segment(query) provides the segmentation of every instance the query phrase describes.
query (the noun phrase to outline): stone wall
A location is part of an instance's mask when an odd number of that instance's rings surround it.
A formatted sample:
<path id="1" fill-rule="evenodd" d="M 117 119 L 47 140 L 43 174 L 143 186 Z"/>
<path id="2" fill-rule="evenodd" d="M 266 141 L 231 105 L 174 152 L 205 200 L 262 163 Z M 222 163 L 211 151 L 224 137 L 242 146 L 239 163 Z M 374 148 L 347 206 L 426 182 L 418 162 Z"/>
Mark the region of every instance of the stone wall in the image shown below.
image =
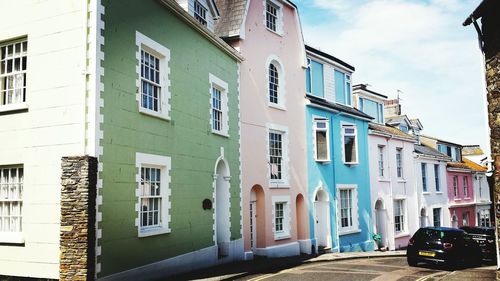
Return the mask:
<path id="1" fill-rule="evenodd" d="M 494 190 L 495 218 L 496 221 L 497 233 L 500 233 L 500 53 L 497 53 L 497 55 L 491 58 L 486 61 L 486 71 L 487 93 L 488 104 L 489 124 L 491 131 L 491 135 L 490 137 L 491 141 L 492 157 L 494 161 L 495 169 L 494 180 L 493 178 Z M 500 238 L 498 242 L 500 243 Z"/>
<path id="2" fill-rule="evenodd" d="M 95 268 L 95 210 L 96 194 L 97 172 L 97 159 L 93 157 L 85 156 L 79 157 L 62 157 L 61 219 L 60 236 L 60 280 L 93 280 Z"/>

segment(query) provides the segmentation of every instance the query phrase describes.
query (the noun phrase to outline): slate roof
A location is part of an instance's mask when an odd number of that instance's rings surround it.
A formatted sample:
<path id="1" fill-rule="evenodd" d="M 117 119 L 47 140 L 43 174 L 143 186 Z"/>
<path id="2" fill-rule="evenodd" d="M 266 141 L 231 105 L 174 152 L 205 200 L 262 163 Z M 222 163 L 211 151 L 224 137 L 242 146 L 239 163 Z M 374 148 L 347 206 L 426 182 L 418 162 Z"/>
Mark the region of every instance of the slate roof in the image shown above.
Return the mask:
<path id="1" fill-rule="evenodd" d="M 448 156 L 444 154 L 443 154 L 436 150 L 427 146 L 420 144 L 415 144 L 414 148 L 416 153 L 430 156 L 440 158 L 445 158 L 450 160 L 452 159 Z"/>
<path id="2" fill-rule="evenodd" d="M 383 133 L 392 135 L 398 137 L 416 141 L 416 137 L 415 139 L 412 135 L 407 134 L 400 130 L 394 127 L 390 126 L 372 123 L 369 124 L 369 129 Z"/>
<path id="3" fill-rule="evenodd" d="M 311 103 L 322 106 L 338 111 L 346 113 L 362 118 L 366 119 L 373 120 L 374 118 L 355 108 L 347 106 L 340 104 L 330 102 L 318 97 L 311 95 L 306 95 L 306 98 L 310 100 L 312 102 Z"/>
<path id="4" fill-rule="evenodd" d="M 240 35 L 240 28 L 244 19 L 247 2 L 249 0 L 215 0 L 218 9 L 220 14 L 219 20 L 215 21 L 215 32 L 218 36 L 223 38 L 236 37 Z"/>
<path id="5" fill-rule="evenodd" d="M 320 56 L 331 60 L 349 69 L 354 72 L 355 71 L 355 67 L 335 57 L 334 56 L 317 49 L 312 47 L 308 45 L 305 45 L 306 50 L 310 52 L 314 53 Z"/>
<path id="6" fill-rule="evenodd" d="M 487 170 L 487 168 L 476 163 L 465 158 L 463 158 L 463 163 L 471 169 L 475 171 L 482 172 L 486 172 Z"/>
<path id="7" fill-rule="evenodd" d="M 437 141 L 443 143 L 445 143 L 461 147 L 464 147 L 460 144 L 459 144 L 448 141 L 440 139 L 430 136 L 426 135 L 422 135 L 422 137 L 423 137 Z"/>
<path id="8" fill-rule="evenodd" d="M 360 89 L 372 94 L 380 97 L 385 99 L 389 98 L 387 96 L 376 92 L 371 90 L 367 89 L 367 85 L 365 84 L 358 84 L 353 86 L 353 90 L 355 90 Z"/>

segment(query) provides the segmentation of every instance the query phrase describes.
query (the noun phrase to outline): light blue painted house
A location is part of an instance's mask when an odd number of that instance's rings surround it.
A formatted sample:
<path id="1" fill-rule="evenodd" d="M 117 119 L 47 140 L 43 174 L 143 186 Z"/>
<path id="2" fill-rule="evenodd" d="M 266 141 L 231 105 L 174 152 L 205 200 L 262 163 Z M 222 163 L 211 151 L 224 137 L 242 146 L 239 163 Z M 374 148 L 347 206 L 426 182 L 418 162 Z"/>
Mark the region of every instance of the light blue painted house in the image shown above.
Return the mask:
<path id="1" fill-rule="evenodd" d="M 354 67 L 330 55 L 306 45 L 308 61 L 308 68 L 306 72 L 306 132 L 308 152 L 308 198 L 310 205 L 310 231 L 314 250 L 321 252 L 333 251 L 334 252 L 369 251 L 373 250 L 372 230 L 372 215 L 370 205 L 370 184 L 368 156 L 368 124 L 373 118 L 352 106 L 351 80 Z"/>

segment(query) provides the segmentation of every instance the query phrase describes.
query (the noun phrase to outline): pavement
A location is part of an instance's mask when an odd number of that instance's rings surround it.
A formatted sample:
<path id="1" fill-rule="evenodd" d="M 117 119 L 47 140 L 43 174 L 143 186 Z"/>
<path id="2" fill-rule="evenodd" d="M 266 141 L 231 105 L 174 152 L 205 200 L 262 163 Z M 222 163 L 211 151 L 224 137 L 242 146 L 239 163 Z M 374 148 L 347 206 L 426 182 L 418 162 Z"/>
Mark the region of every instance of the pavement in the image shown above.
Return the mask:
<path id="1" fill-rule="evenodd" d="M 167 280 L 199 280 L 208 281 L 231 280 L 239 280 L 266 279 L 266 276 L 272 276 L 300 267 L 328 262 L 347 262 L 348 260 L 365 259 L 376 259 L 393 257 L 397 257 L 401 259 L 406 256 L 406 251 L 375 251 L 373 252 L 328 253 L 316 256 L 312 255 L 305 255 L 293 257 L 275 258 L 271 259 L 262 257 L 257 257 L 253 260 L 249 261 L 242 261 L 213 267 L 184 274 L 171 277 Z M 443 270 L 418 279 L 420 281 L 429 281 L 484 280 L 496 280 L 496 265 L 473 268 L 456 271 L 447 271 Z"/>

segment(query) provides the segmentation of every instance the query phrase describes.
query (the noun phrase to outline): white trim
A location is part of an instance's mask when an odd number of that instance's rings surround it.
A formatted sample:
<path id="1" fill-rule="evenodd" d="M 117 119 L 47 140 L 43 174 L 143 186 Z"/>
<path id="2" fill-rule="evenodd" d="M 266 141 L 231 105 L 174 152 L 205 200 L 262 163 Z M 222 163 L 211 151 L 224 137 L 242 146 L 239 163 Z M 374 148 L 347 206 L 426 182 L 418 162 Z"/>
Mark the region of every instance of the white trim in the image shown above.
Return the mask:
<path id="1" fill-rule="evenodd" d="M 359 155 L 358 138 L 358 134 L 357 125 L 353 123 L 343 122 L 342 121 L 340 125 L 341 129 L 341 141 L 342 149 L 341 147 L 342 155 L 342 162 L 347 165 L 354 165 L 359 164 L 359 160 L 360 156 Z M 355 143 L 356 157 L 356 161 L 350 162 L 346 162 L 345 159 L 346 156 L 344 139 L 345 135 L 345 132 L 344 127 L 351 127 L 354 129 Z"/>
<path id="2" fill-rule="evenodd" d="M 0 243 L 17 244 L 22 244 L 25 242 L 24 237 L 22 232 L 0 232 Z"/>
<path id="3" fill-rule="evenodd" d="M 5 112 L 23 110 L 28 109 L 28 103 L 26 102 L 23 102 L 19 103 L 11 103 L 13 104 L 0 105 L 0 112 Z"/>
<path id="4" fill-rule="evenodd" d="M 157 42 L 136 30 L 136 44 L 137 48 L 136 55 L 136 89 L 137 87 L 136 99 L 138 103 L 138 109 L 140 113 L 156 117 L 161 119 L 170 120 L 170 100 L 171 96 L 170 89 L 170 79 L 169 81 L 170 69 L 169 65 L 170 59 L 170 50 Z M 151 53 L 159 58 L 160 62 L 160 83 L 161 90 L 160 97 L 159 112 L 142 107 L 141 102 L 142 98 L 141 73 L 141 51 L 143 49 L 149 53 Z"/>
<path id="5" fill-rule="evenodd" d="M 267 106 L 282 110 L 286 110 L 286 92 L 285 94 L 286 81 L 285 68 L 283 63 L 279 57 L 274 54 L 272 54 L 267 57 L 265 68 L 266 82 L 266 94 Z M 269 100 L 269 91 L 270 93 L 269 85 L 270 81 L 269 80 L 269 67 L 271 63 L 276 67 L 278 74 L 278 103 L 271 103 Z"/>
<path id="6" fill-rule="evenodd" d="M 270 123 L 266 123 L 266 151 L 268 164 L 267 167 L 267 175 L 269 187 L 274 188 L 278 188 L 289 187 L 289 171 L 290 151 L 288 148 L 289 142 L 288 132 L 288 128 L 289 127 Z M 282 179 L 271 179 L 271 169 L 269 161 L 270 157 L 269 150 L 269 133 L 273 131 L 282 134 Z"/>
<path id="7" fill-rule="evenodd" d="M 330 153 L 331 155 L 330 146 L 330 122 L 328 118 L 326 117 L 320 116 L 316 116 L 314 115 L 312 119 L 313 119 L 313 128 L 312 132 L 313 136 L 312 135 L 313 148 L 312 146 L 313 152 L 313 157 L 316 162 L 327 163 L 331 161 Z M 317 156 L 317 147 L 316 136 L 317 128 L 316 124 L 319 122 L 325 122 L 327 127 L 323 130 L 322 128 L 320 131 L 325 131 L 326 133 L 327 158 L 325 159 L 318 159 Z"/>
<path id="8" fill-rule="evenodd" d="M 135 193 L 137 200 L 135 207 L 137 214 L 135 221 L 135 226 L 137 227 L 138 237 L 144 237 L 162 234 L 171 232 L 169 225 L 170 223 L 170 214 L 171 202 L 170 198 L 171 194 L 171 179 L 170 175 L 171 165 L 171 158 L 167 156 L 148 154 L 136 152 L 136 160 L 135 164 L 137 169 L 136 180 L 137 187 Z M 153 166 L 161 169 L 161 177 L 160 175 L 161 186 L 160 193 L 162 198 L 161 213 L 161 226 L 156 228 L 141 229 L 140 222 L 140 194 L 141 172 L 142 165 Z"/>
<path id="9" fill-rule="evenodd" d="M 276 0 L 263 0 L 263 25 L 265 29 L 277 35 L 282 36 L 284 35 L 283 11 L 283 7 L 282 3 Z M 266 16 L 267 12 L 267 2 L 269 2 L 277 7 L 276 31 L 270 30 L 267 26 L 267 18 Z"/>
<path id="10" fill-rule="evenodd" d="M 283 196 L 272 196 L 272 229 L 274 240 L 281 240 L 291 238 L 291 216 L 290 195 L 285 195 Z M 283 231 L 276 232 L 275 219 L 275 205 L 278 203 L 284 203 L 283 210 Z"/>
<path id="11" fill-rule="evenodd" d="M 219 78 L 211 73 L 209 73 L 209 116 L 211 132 L 214 134 L 220 135 L 225 137 L 229 137 L 229 113 L 228 100 L 229 98 L 228 83 Z M 212 89 L 215 87 L 221 91 L 222 122 L 221 124 L 222 128 L 221 132 L 213 129 L 212 108 Z"/>
<path id="12" fill-rule="evenodd" d="M 359 228 L 358 193 L 357 190 L 358 186 L 355 184 L 337 184 L 336 186 L 337 216 L 338 231 L 339 235 L 342 235 L 356 233 L 361 231 Z M 341 220 L 341 209 L 340 190 L 352 190 L 351 196 L 352 196 L 351 216 L 353 221 L 352 226 L 348 227 L 342 227 Z"/>

